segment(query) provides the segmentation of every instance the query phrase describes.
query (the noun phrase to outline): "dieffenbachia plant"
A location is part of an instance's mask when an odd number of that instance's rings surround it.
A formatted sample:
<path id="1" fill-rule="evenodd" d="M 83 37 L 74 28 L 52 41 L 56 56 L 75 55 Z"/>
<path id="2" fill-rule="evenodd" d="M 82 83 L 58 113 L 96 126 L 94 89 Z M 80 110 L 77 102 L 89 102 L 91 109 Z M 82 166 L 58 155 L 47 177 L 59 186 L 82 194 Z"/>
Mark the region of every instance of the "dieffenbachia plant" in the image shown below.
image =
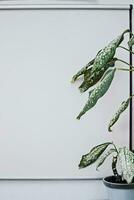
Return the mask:
<path id="1" fill-rule="evenodd" d="M 79 166 L 79 168 L 84 168 L 91 165 L 91 164 L 96 163 L 96 169 L 98 170 L 99 167 L 104 163 L 107 158 L 107 157 L 112 156 L 112 160 L 111 165 L 114 176 L 116 176 L 119 180 L 120 181 L 124 181 L 124 180 L 129 184 L 133 181 L 134 177 L 134 153 L 133 153 L 128 149 L 125 147 L 124 147 L 117 149 L 117 148 L 112 142 L 108 142 L 99 145 L 92 148 L 90 152 L 82 156 Z M 117 162 L 119 162 L 120 169 L 121 173 L 119 176 L 118 172 L 117 167 Z M 109 149 L 107 148 L 110 147 Z"/>
<path id="2" fill-rule="evenodd" d="M 72 83 L 74 82 L 81 76 L 83 77 L 83 81 L 79 87 L 80 92 L 84 92 L 88 90 L 89 90 L 88 100 L 87 101 L 85 105 L 77 117 L 77 119 L 79 119 L 87 112 L 96 105 L 97 101 L 103 96 L 104 96 L 110 87 L 111 84 L 114 78 L 115 74 L 117 70 L 130 71 L 134 71 L 134 67 L 125 61 L 120 59 L 116 57 L 115 56 L 117 48 L 121 48 L 125 50 L 134 54 L 131 50 L 131 48 L 134 44 L 134 35 L 132 32 L 131 34 L 132 36 L 128 42 L 129 49 L 128 49 L 120 44 L 124 41 L 124 36 L 126 33 L 130 33 L 130 29 L 127 29 L 120 35 L 115 39 L 110 42 L 107 46 L 102 49 L 97 53 L 95 58 L 93 59 L 86 65 L 75 74 L 72 78 Z M 133 96 L 133 95 L 130 97 L 126 99 L 128 100 L 123 101 L 117 112 L 115 113 L 108 126 L 108 131 L 112 131 L 111 127 L 114 125 L 119 118 L 123 111 L 127 110 L 126 109 L 129 105 L 130 100 Z M 128 68 L 119 68 L 115 65 L 117 61 L 123 62 L 124 63 L 130 67 Z M 94 88 L 90 90 L 91 86 L 92 87 Z"/>
<path id="3" fill-rule="evenodd" d="M 115 57 L 116 52 L 117 48 L 121 48 L 133 54 L 132 47 L 134 44 L 134 35 L 128 28 L 120 35 L 115 39 L 109 43 L 106 47 L 102 49 L 97 53 L 95 58 L 93 59 L 86 65 L 75 74 L 72 79 L 72 83 L 74 82 L 81 76 L 83 77 L 83 81 L 79 87 L 80 92 L 84 92 L 90 89 L 88 99 L 85 105 L 77 117 L 79 119 L 87 112 L 94 107 L 100 98 L 105 95 L 109 88 L 114 78 L 115 74 L 117 70 L 130 71 L 134 71 L 134 67 L 125 61 Z M 131 183 L 134 178 L 134 153 L 125 147 L 117 149 L 113 143 L 109 142 L 108 143 L 104 143 L 94 147 L 90 152 L 85 155 L 83 155 L 78 168 L 84 168 L 98 161 L 96 168 L 97 169 L 102 165 L 108 156 L 112 155 L 112 166 L 113 174 L 122 180 L 126 180 L 127 183 Z M 122 113 L 126 110 L 129 105 L 131 99 L 134 95 L 132 95 L 122 102 L 117 111 L 109 123 L 108 128 L 108 132 L 112 131 L 112 127 L 117 121 Z M 131 36 L 128 42 L 128 48 L 120 45 L 124 39 L 124 35 L 128 32 Z M 129 68 L 119 68 L 114 64 L 118 61 L 122 62 L 129 66 Z M 119 161 L 121 169 L 121 175 L 118 174 L 117 167 L 117 161 Z M 90 90 L 91 86 L 94 88 Z M 107 148 L 111 146 L 110 150 Z"/>

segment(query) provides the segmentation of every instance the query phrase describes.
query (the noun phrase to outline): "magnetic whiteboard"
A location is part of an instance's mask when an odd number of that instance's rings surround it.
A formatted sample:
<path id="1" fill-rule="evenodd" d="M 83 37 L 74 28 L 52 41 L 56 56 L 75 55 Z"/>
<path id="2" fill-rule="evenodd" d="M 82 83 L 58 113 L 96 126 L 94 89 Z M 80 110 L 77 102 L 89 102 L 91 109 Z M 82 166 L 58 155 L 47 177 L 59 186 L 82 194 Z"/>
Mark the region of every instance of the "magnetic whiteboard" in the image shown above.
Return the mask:
<path id="1" fill-rule="evenodd" d="M 113 134 L 108 134 L 107 129 L 107 125 L 120 103 L 129 96 L 129 74 L 124 72 L 117 73 L 113 83 L 108 92 L 98 103 L 96 107 L 89 112 L 79 122 L 75 118 L 85 103 L 88 93 L 81 95 L 77 89 L 79 83 L 72 85 L 70 82 L 72 75 L 96 55 L 96 52 L 105 46 L 110 41 L 123 31 L 129 27 L 129 20 L 128 9 L 119 10 L 90 8 L 89 5 L 79 6 L 75 5 L 69 8 L 69 6 L 63 6 L 59 9 L 55 6 L 37 6 L 39 9 L 30 9 L 32 6 L 15 6 L 14 10 L 12 6 L 7 9 L 0 9 L 0 178 L 91 178 L 102 177 L 105 169 L 101 169 L 100 173 L 96 172 L 94 167 L 79 170 L 77 166 L 82 155 L 88 152 L 90 148 L 105 141 L 109 141 L 113 140 L 117 144 L 128 145 L 129 139 L 129 109 L 125 114 L 121 116 L 119 123 L 115 126 Z M 118 56 L 128 61 L 128 54 L 122 50 L 118 50 Z M 119 66 L 124 67 L 121 63 Z"/>

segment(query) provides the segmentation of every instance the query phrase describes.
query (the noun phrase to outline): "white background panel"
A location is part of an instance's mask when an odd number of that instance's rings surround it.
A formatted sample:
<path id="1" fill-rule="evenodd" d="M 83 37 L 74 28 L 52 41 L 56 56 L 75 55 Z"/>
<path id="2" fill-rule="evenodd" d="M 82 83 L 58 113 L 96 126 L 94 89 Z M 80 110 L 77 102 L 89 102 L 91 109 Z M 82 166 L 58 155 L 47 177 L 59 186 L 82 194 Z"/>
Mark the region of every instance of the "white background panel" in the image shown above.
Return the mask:
<path id="1" fill-rule="evenodd" d="M 81 95 L 77 89 L 79 83 L 72 85 L 70 82 L 72 75 L 91 59 L 95 56 L 96 52 L 105 46 L 111 40 L 128 27 L 128 10 L 115 11 L 105 10 L 53 10 L 15 11 L 0 11 L 0 25 L 1 29 L 0 34 L 0 53 L 1 57 L 0 62 L 0 119 L 0 178 L 86 178 L 101 177 L 109 173 L 106 166 L 106 173 L 103 168 L 99 174 L 93 167 L 82 170 L 77 168 L 81 155 L 88 152 L 93 146 L 106 141 L 113 140 L 118 145 L 128 145 L 128 111 L 123 115 L 118 123 L 114 128 L 113 134 L 107 133 L 107 125 L 109 121 L 121 102 L 129 96 L 129 75 L 125 72 L 121 72 L 116 74 L 114 81 L 107 94 L 98 103 L 96 107 L 89 112 L 79 121 L 75 119 L 87 99 L 88 93 Z M 122 50 L 118 50 L 118 56 L 128 61 L 127 53 Z M 119 63 L 119 67 L 125 66 Z"/>

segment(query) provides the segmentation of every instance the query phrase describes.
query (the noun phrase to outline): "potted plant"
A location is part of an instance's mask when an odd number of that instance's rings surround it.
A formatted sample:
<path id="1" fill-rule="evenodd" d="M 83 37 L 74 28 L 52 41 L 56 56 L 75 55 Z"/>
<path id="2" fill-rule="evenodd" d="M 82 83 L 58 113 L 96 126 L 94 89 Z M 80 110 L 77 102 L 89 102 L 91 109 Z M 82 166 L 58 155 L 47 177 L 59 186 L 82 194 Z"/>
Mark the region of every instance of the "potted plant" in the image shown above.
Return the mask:
<path id="1" fill-rule="evenodd" d="M 79 87 L 80 92 L 84 92 L 89 90 L 89 94 L 88 99 L 85 105 L 77 117 L 79 119 L 88 111 L 95 106 L 97 102 L 102 96 L 106 94 L 114 78 L 114 76 L 117 70 L 134 71 L 134 67 L 129 65 L 127 62 L 116 57 L 115 58 L 117 48 L 122 48 L 132 54 L 134 54 L 132 51 L 132 47 L 134 43 L 134 35 L 131 31 L 127 29 L 121 34 L 116 38 L 109 43 L 106 47 L 102 49 L 97 53 L 95 58 L 92 60 L 75 74 L 72 79 L 72 82 L 74 82 L 81 76 L 83 77 L 83 81 Z M 97 169 L 104 163 L 107 157 L 111 156 L 112 158 L 111 164 L 113 175 L 104 178 L 103 181 L 104 185 L 108 188 L 109 192 L 109 200 L 134 200 L 134 154 L 131 150 L 126 147 L 122 147 L 118 148 L 116 146 L 113 142 L 106 142 L 93 147 L 87 154 L 83 155 L 81 159 L 79 164 L 79 168 L 84 168 L 94 163 L 97 163 L 96 168 Z M 108 127 L 108 131 L 112 131 L 112 126 L 116 123 L 120 116 L 127 108 L 134 95 L 132 95 L 122 102 L 117 111 L 109 123 Z M 123 42 L 125 34 L 130 33 L 130 38 L 128 42 L 128 48 L 121 46 L 122 41 Z M 122 62 L 129 66 L 129 68 L 119 68 L 115 66 L 116 61 Z M 120 168 L 120 172 L 118 171 L 117 166 L 121 167 Z M 93 89 L 89 89 L 92 87 L 93 85 Z"/>

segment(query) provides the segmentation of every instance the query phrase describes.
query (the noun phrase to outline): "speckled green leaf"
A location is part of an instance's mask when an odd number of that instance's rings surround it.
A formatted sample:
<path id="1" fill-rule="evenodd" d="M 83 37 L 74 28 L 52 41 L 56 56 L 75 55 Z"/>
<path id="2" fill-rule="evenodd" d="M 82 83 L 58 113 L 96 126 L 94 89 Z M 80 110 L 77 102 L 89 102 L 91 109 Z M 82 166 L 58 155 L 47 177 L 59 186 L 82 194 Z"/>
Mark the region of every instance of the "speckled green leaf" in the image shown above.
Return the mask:
<path id="1" fill-rule="evenodd" d="M 114 77 L 114 75 L 116 70 L 115 68 L 113 69 L 108 69 L 103 76 L 103 77 L 100 83 L 91 91 L 87 102 L 84 107 L 80 113 L 77 117 L 77 119 L 80 119 L 82 115 L 83 115 L 89 110 L 96 105 L 97 101 L 106 93 L 109 88 Z"/>
<path id="2" fill-rule="evenodd" d="M 90 61 L 76 73 L 72 78 L 71 82 L 73 83 L 77 80 L 79 76 L 84 75 L 84 77 L 89 76 L 90 76 L 90 72 L 92 68 L 91 66 L 94 64 L 95 59 L 93 59 Z M 96 54 L 98 55 L 101 50 Z"/>
<path id="3" fill-rule="evenodd" d="M 100 156 L 99 160 L 96 167 L 96 169 L 97 171 L 99 167 L 103 164 L 107 157 L 111 155 L 111 154 L 116 152 L 115 149 L 111 149 L 107 151 L 104 155 Z"/>
<path id="4" fill-rule="evenodd" d="M 102 77 L 105 72 L 108 68 L 116 66 L 115 65 L 116 60 L 117 62 L 117 58 L 113 58 L 113 59 L 98 71 L 96 71 L 92 73 L 91 74 L 92 68 L 89 73 L 85 73 L 84 80 L 82 84 L 81 84 L 79 88 L 80 90 L 80 92 L 84 92 L 89 89 L 89 88 L 97 83 Z"/>
<path id="5" fill-rule="evenodd" d="M 84 168 L 94 163 L 101 155 L 105 150 L 111 143 L 109 142 L 101 144 L 97 146 L 96 146 L 92 149 L 91 150 L 88 154 L 83 155 L 79 165 L 79 168 Z"/>
<path id="6" fill-rule="evenodd" d="M 111 132 L 112 131 L 111 128 L 117 121 L 122 113 L 123 112 L 126 110 L 129 104 L 130 100 L 130 98 L 128 99 L 127 100 L 122 102 L 121 105 L 113 117 L 108 126 L 108 131 Z"/>
<path id="7" fill-rule="evenodd" d="M 133 35 L 128 42 L 128 46 L 131 47 L 134 45 L 134 35 Z"/>
<path id="8" fill-rule="evenodd" d="M 94 73 L 100 71 L 107 63 L 111 61 L 111 60 L 114 56 L 117 48 L 123 40 L 124 38 L 124 34 L 127 32 L 125 31 L 115 39 L 110 42 L 107 46 L 100 51 L 96 57 L 92 68 L 91 73 Z"/>
<path id="9" fill-rule="evenodd" d="M 133 153 L 125 147 L 122 148 L 120 148 L 119 151 L 119 157 L 120 165 L 123 177 L 123 179 L 125 179 L 129 185 L 131 183 L 134 177 L 134 153 Z"/>
<path id="10" fill-rule="evenodd" d="M 89 70 L 89 66 L 90 68 L 92 64 L 93 66 L 94 60 L 95 59 L 92 60 L 85 66 L 76 73 L 72 78 L 71 82 L 73 83 L 77 80 L 79 76 L 84 75 L 86 73 L 88 72 L 86 71 L 90 72 L 91 71 L 91 67 Z"/>
<path id="11" fill-rule="evenodd" d="M 93 68 L 90 68 L 86 70 L 84 74 L 84 81 L 86 81 L 90 78 L 91 74 L 91 69 Z"/>
<path id="12" fill-rule="evenodd" d="M 112 60 L 115 54 L 116 50 L 116 49 L 120 44 L 123 40 L 124 38 L 124 34 L 127 32 L 129 32 L 129 30 L 127 30 L 125 31 L 115 39 L 109 43 L 106 47 L 99 51 L 96 56 L 95 59 L 92 60 L 85 66 L 74 75 L 72 79 L 72 82 L 75 82 L 79 76 L 84 75 L 84 81 L 80 86 L 79 88 L 81 92 L 85 92 L 88 88 L 96 84 L 100 79 L 103 75 L 105 71 L 106 71 L 108 67 L 108 63 Z M 91 67 L 91 65 L 92 65 L 94 66 Z M 90 67 L 90 70 L 89 68 Z"/>

